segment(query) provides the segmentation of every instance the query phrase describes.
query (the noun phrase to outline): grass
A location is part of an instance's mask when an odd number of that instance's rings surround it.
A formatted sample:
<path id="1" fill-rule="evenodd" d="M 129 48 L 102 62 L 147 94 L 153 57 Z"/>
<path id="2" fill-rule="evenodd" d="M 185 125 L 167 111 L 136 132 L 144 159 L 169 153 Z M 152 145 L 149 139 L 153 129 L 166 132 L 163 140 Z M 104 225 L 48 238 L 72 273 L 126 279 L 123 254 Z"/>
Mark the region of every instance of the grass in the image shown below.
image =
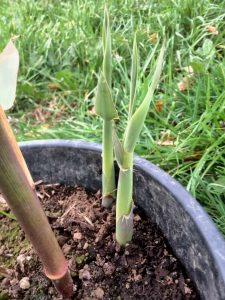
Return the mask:
<path id="1" fill-rule="evenodd" d="M 133 32 L 137 30 L 137 40 L 139 45 L 141 69 L 138 98 L 141 102 L 154 62 L 153 55 L 157 53 L 163 37 L 167 36 L 167 53 L 162 80 L 155 96 L 155 102 L 151 105 L 145 127 L 142 132 L 140 140 L 136 148 L 136 152 L 166 170 L 187 188 L 208 211 L 221 231 L 225 234 L 225 177 L 224 173 L 225 159 L 225 58 L 224 30 L 225 5 L 224 1 L 208 0 L 165 0 L 159 1 L 155 0 L 123 1 L 107 1 L 111 16 L 113 49 L 113 72 L 114 98 L 121 116 L 118 125 L 122 133 L 125 126 L 125 114 L 128 105 L 129 91 L 130 52 L 132 48 Z M 14 110 L 10 112 L 10 119 L 19 141 L 23 140 L 55 138 L 82 139 L 100 142 L 101 136 L 101 127 L 100 120 L 92 114 L 94 92 L 101 64 L 101 32 L 104 1 L 90 0 L 75 1 L 33 0 L 2 0 L 0 14 L 0 50 L 11 36 L 18 36 L 16 43 L 21 57 L 17 102 Z M 179 91 L 177 84 L 181 81 L 183 76 L 188 77 L 191 82 L 186 91 Z M 215 26 L 219 35 L 214 35 L 207 30 L 208 26 Z M 191 65 L 194 70 L 194 75 L 188 73 L 184 68 Z"/>

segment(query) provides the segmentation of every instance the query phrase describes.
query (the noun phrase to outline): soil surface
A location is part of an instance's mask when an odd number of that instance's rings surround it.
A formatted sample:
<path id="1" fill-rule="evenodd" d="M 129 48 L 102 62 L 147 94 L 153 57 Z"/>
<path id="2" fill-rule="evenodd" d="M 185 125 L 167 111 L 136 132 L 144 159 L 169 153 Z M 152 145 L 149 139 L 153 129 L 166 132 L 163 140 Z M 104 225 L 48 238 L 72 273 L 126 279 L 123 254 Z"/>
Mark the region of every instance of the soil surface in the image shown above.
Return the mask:
<path id="1" fill-rule="evenodd" d="M 151 223 L 140 210 L 134 209 L 134 235 L 131 243 L 122 248 L 116 244 L 114 235 L 115 229 L 115 208 L 108 210 L 101 207 L 101 200 L 100 193 L 88 193 L 79 187 L 70 187 L 62 186 L 57 185 L 37 185 L 37 193 L 59 242 L 68 260 L 74 283 L 74 299 L 125 299 L 153 299 L 157 300 L 186 299 L 199 299 L 192 283 L 185 273 L 181 265 L 174 256 L 164 237 L 156 225 Z M 50 281 L 45 278 L 42 271 L 42 267 L 34 251 L 15 221 L 7 217 L 0 215 L 0 239 L 1 243 L 0 250 L 0 300 L 4 299 L 45 300 L 52 299 L 57 300 L 62 299 L 53 287 Z M 5 211 L 10 213 L 6 206 Z"/>

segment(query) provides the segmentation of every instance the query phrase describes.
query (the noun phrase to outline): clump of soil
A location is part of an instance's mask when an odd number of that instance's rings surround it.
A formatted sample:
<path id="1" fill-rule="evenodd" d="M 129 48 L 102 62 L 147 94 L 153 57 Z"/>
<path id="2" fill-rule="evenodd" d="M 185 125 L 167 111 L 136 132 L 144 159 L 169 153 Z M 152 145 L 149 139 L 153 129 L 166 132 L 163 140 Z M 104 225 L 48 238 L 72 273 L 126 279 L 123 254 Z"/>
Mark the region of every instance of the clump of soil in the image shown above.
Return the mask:
<path id="1" fill-rule="evenodd" d="M 173 255 L 162 234 L 155 224 L 151 223 L 140 210 L 134 210 L 134 234 L 132 242 L 123 248 L 117 245 L 114 238 L 115 226 L 115 208 L 108 210 L 101 207 L 100 193 L 88 193 L 80 187 L 69 187 L 57 185 L 40 185 L 37 192 L 51 225 L 68 260 L 74 283 L 74 299 L 158 299 L 181 299 L 199 299 L 192 283 L 185 273 L 181 265 Z M 43 274 L 41 265 L 35 253 L 25 239 L 23 232 L 16 227 L 16 234 L 13 238 L 8 235 L 13 227 L 15 231 L 15 222 L 1 215 L 1 232 L 5 232 L 1 235 L 0 284 L 0 291 L 2 290 L 2 298 L 0 293 L 0 299 L 37 299 L 46 300 L 52 299 L 58 300 L 63 298 L 56 292 L 51 283 Z M 15 246 L 16 251 L 12 250 Z"/>

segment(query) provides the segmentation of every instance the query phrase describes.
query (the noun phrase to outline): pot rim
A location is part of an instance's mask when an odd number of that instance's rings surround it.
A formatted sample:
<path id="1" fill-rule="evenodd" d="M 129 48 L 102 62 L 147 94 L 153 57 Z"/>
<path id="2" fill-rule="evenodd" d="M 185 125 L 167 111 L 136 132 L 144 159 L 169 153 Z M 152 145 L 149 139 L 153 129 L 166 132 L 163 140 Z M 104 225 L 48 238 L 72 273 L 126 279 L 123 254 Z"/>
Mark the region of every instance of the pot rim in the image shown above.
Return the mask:
<path id="1" fill-rule="evenodd" d="M 225 284 L 225 240 L 210 217 L 199 203 L 188 193 L 184 187 L 163 170 L 150 162 L 136 155 L 134 156 L 134 167 L 137 169 L 141 169 L 166 189 L 177 201 L 187 213 L 195 224 L 205 243 L 210 251 L 217 269 L 219 272 Z M 51 147 L 63 147 L 97 151 L 100 152 L 102 148 L 100 144 L 81 140 L 48 139 L 44 140 L 37 140 L 21 142 L 19 143 L 20 149 L 36 147 L 34 148 Z"/>

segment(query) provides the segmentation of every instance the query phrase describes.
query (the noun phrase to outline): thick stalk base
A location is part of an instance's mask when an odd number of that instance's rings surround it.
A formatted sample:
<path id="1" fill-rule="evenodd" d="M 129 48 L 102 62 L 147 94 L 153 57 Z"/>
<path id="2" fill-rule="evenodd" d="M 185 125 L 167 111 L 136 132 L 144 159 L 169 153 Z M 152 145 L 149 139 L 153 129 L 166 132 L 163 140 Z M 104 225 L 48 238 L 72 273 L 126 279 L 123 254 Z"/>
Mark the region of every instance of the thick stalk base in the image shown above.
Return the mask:
<path id="1" fill-rule="evenodd" d="M 67 269 L 67 271 L 64 276 L 59 279 L 56 280 L 52 280 L 53 283 L 58 292 L 61 293 L 64 298 L 71 298 L 73 294 L 73 281 L 71 277 L 70 273 Z"/>
<path id="2" fill-rule="evenodd" d="M 132 240 L 133 232 L 133 209 L 131 209 L 131 213 L 127 216 L 122 216 L 116 223 L 116 240 L 120 246 L 124 246 L 129 242 Z"/>
<path id="3" fill-rule="evenodd" d="M 110 195 L 106 196 L 103 196 L 102 199 L 102 206 L 106 208 L 111 208 L 114 201 L 114 198 Z"/>
<path id="4" fill-rule="evenodd" d="M 132 202 L 133 186 L 133 153 L 124 153 L 123 161 L 123 165 L 124 169 L 120 168 L 118 186 L 117 192 L 116 207 L 116 241 L 123 247 L 127 242 L 131 241 L 133 233 L 133 206 Z"/>

